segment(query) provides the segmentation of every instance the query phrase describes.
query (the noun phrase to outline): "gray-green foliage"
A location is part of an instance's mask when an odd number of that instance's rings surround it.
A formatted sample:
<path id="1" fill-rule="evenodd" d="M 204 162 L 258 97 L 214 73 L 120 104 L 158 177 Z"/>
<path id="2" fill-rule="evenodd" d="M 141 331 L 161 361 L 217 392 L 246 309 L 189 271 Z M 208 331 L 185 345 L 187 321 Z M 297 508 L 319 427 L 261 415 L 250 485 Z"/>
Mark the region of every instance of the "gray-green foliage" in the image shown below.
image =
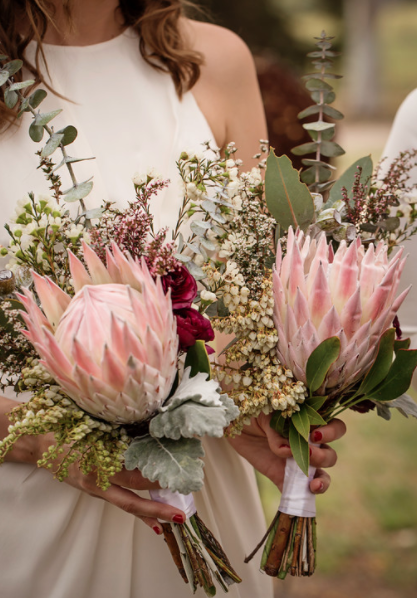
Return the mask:
<path id="1" fill-rule="evenodd" d="M 334 120 L 339 120 L 343 118 L 343 114 L 331 106 L 335 99 L 333 88 L 329 81 L 340 78 L 340 75 L 328 72 L 333 63 L 332 59 L 338 54 L 331 50 L 331 42 L 333 38 L 326 36 L 324 30 L 316 43 L 318 50 L 308 53 L 316 72 L 305 75 L 307 89 L 310 93 L 315 104 L 302 111 L 299 115 L 300 120 L 317 114 L 317 121 L 303 124 L 313 141 L 296 147 L 291 151 L 296 155 L 314 154 L 314 159 L 303 159 L 302 163 L 306 167 L 301 174 L 301 180 L 309 185 L 309 191 L 323 193 L 332 187 L 334 181 L 330 180 L 332 171 L 332 167 L 326 162 L 322 160 L 321 156 L 332 158 L 339 156 L 346 152 L 333 140 L 335 132 L 335 124 L 323 120 L 327 116 Z"/>
<path id="2" fill-rule="evenodd" d="M 150 435 L 146 435 L 134 439 L 125 453 L 125 468 L 131 470 L 138 468 L 145 477 L 153 482 L 158 481 L 162 488 L 168 488 L 172 491 L 186 494 L 200 490 L 203 483 L 203 462 L 201 458 L 205 455 L 200 440 L 193 438 L 183 438 L 179 440 L 173 440 L 165 438 L 155 438 Z"/>
<path id="3" fill-rule="evenodd" d="M 78 183 L 72 167 L 72 163 L 92 158 L 82 158 L 74 159 L 67 155 L 65 147 L 73 142 L 77 136 L 77 129 L 71 125 L 57 131 L 49 124 L 63 111 L 59 109 L 43 113 L 37 109 L 45 98 L 47 94 L 46 90 L 38 89 L 29 95 L 23 95 L 22 90 L 30 87 L 35 84 L 35 80 L 27 80 L 20 82 L 15 82 L 14 75 L 22 68 L 23 64 L 21 60 L 8 61 L 7 56 L 2 55 L 0 59 L 0 85 L 3 89 L 5 105 L 10 109 L 14 109 L 17 105 L 17 116 L 21 117 L 24 112 L 31 112 L 33 119 L 29 127 L 29 135 L 34 142 L 39 143 L 43 140 L 46 132 L 47 138 L 45 144 L 38 153 L 42 160 L 48 159 L 59 147 L 64 158 L 56 169 L 63 165 L 67 166 L 72 182 L 72 187 L 67 191 L 66 201 L 79 201 L 85 213 L 84 198 L 92 191 L 93 183 L 89 181 Z M 54 184 L 56 182 L 47 177 Z"/>

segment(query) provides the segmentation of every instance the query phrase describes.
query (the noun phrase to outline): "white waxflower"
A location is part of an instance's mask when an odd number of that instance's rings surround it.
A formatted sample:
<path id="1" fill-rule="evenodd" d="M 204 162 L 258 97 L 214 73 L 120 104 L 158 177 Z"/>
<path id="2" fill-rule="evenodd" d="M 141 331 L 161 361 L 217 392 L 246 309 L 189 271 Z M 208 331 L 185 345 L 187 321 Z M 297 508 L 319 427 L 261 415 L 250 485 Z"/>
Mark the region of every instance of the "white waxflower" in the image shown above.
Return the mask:
<path id="1" fill-rule="evenodd" d="M 205 262 L 205 258 L 200 254 L 196 254 L 194 258 L 193 257 L 193 261 L 197 266 L 201 267 Z"/>
<path id="2" fill-rule="evenodd" d="M 147 175 L 148 174 L 144 173 L 135 172 L 132 178 L 132 183 L 133 181 L 134 185 L 141 186 L 147 183 Z"/>
<path id="3" fill-rule="evenodd" d="M 212 302 L 216 301 L 216 295 L 213 293 L 204 289 L 204 290 L 201 291 L 200 296 L 203 301 Z"/>

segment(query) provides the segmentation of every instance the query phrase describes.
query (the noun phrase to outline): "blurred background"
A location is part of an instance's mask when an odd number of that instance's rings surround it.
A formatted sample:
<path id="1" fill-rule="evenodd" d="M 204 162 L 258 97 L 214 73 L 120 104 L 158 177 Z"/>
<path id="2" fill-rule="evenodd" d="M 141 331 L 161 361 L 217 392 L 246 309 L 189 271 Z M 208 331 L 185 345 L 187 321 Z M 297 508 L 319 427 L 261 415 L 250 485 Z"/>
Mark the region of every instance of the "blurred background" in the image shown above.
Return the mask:
<path id="1" fill-rule="evenodd" d="M 200 0 L 199 4 L 208 10 L 208 19 L 233 30 L 245 40 L 255 55 L 268 121 L 270 141 L 279 154 L 290 153 L 290 149 L 306 140 L 296 114 L 312 102 L 300 82 L 300 76 L 311 71 L 305 54 L 313 50 L 314 38 L 323 30 L 335 37 L 333 48 L 343 53 L 335 62 L 334 72 L 344 75 L 336 87 L 337 97 L 333 106 L 345 113 L 346 119 L 336 126 L 338 143 L 347 151 L 335 164 L 342 170 L 358 158 L 371 153 L 375 162 L 380 158 L 397 108 L 408 93 L 417 87 L 417 0 L 226 0 Z M 332 474 L 332 488 L 317 500 L 319 544 L 318 569 L 312 578 L 285 580 L 276 584 L 276 597 L 284 598 L 417 598 L 417 422 L 395 414 L 391 422 L 386 422 L 372 413 L 364 415 L 352 412 L 344 417 L 348 425 L 348 435 L 335 445 L 340 459 Z M 260 477 L 259 482 L 268 523 L 273 518 L 279 502 L 279 492 L 265 479 Z"/>

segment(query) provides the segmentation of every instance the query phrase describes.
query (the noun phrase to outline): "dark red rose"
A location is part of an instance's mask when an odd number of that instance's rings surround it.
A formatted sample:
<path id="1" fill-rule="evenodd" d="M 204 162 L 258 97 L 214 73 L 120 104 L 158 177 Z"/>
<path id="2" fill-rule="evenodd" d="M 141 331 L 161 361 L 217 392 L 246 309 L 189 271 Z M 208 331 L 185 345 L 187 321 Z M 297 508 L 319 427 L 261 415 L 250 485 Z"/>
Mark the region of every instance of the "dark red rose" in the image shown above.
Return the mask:
<path id="1" fill-rule="evenodd" d="M 179 338 L 179 349 L 184 352 L 198 340 L 202 340 L 206 342 L 210 341 L 214 339 L 214 333 L 210 321 L 193 308 L 188 307 L 183 309 L 174 310 L 177 322 L 177 331 Z"/>
<path id="2" fill-rule="evenodd" d="M 162 276 L 161 280 L 164 291 L 167 294 L 169 289 L 171 289 L 171 295 L 172 305 L 174 310 L 178 309 L 189 308 L 197 294 L 197 285 L 194 278 L 183 265 L 179 270 L 174 271 Z"/>

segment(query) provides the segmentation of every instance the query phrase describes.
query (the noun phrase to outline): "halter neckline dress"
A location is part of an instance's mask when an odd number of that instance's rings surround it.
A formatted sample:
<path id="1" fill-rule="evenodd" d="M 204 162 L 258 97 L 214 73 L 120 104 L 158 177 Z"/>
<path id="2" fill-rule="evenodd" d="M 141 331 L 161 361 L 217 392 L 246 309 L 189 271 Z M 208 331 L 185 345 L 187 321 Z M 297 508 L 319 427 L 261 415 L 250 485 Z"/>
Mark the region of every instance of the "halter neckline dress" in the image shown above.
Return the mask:
<path id="1" fill-rule="evenodd" d="M 170 76 L 152 69 L 140 56 L 136 33 L 128 31 L 108 42 L 86 47 L 44 46 L 52 85 L 67 101 L 49 93 L 42 105 L 42 112 L 63 108 L 63 112 L 53 122 L 55 130 L 72 123 L 78 130 L 78 138 L 68 149 L 72 156 L 96 159 L 74 164 L 77 180 L 82 181 L 94 176 L 94 190 L 86 199 L 88 208 L 98 207 L 103 199 L 114 201 L 123 208 L 134 197 L 132 175 L 152 166 L 165 177 L 171 179 L 171 185 L 152 201 L 156 229 L 175 224 L 181 198 L 175 161 L 184 149 L 202 150 L 201 142 L 214 138 L 209 126 L 190 91 L 179 101 Z M 0 467 L 0 593 L 2 598 L 185 598 L 191 592 L 179 576 L 163 540 L 139 520 L 104 501 L 96 499 L 52 478 L 51 473 L 29 465 L 6 463 Z M 205 488 L 195 496 L 198 512 L 222 544 L 244 581 L 230 589 L 229 598 L 272 598 L 272 581 L 259 572 L 256 557 L 249 566 L 242 561 L 259 540 L 265 528 L 264 520 L 252 467 L 237 454 L 224 439 L 209 439 L 205 442 Z M 31 115 L 25 114 L 20 129 L 6 132 L 0 140 L 0 202 L 2 223 L 8 221 L 18 200 L 29 191 L 48 193 L 47 184 L 38 169 L 37 146 L 27 135 Z M 7 234 L 1 225 L 0 243 L 7 245 Z M 28 58 L 34 55 L 34 44 L 28 47 Z M 199 589 L 197 596 L 205 595 Z"/>

